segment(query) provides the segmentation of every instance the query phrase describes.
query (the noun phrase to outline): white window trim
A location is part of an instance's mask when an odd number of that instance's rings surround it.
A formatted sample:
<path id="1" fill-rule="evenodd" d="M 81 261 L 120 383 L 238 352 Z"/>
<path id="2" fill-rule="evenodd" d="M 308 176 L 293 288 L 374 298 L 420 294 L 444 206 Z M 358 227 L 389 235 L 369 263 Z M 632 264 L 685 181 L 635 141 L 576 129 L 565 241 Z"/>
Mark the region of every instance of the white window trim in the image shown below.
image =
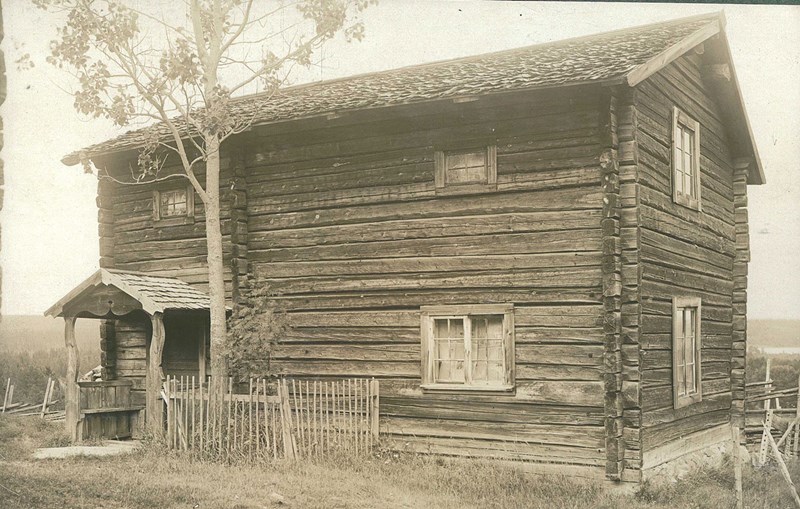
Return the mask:
<path id="1" fill-rule="evenodd" d="M 514 321 L 513 304 L 490 304 L 486 305 L 453 305 L 421 306 L 421 347 L 422 355 L 421 364 L 422 382 L 421 386 L 423 390 L 505 392 L 513 391 L 515 382 Z M 455 318 L 468 317 L 474 315 L 503 315 L 503 336 L 504 370 L 505 376 L 502 383 L 477 385 L 445 383 L 436 383 L 434 373 L 434 359 L 433 320 L 439 318 Z"/>
<path id="2" fill-rule="evenodd" d="M 701 326 L 702 318 L 702 306 L 700 297 L 672 297 L 672 377 L 673 401 L 675 409 L 702 401 L 702 372 L 701 368 L 702 334 Z M 677 341 L 682 332 L 678 330 L 681 322 L 678 318 L 678 311 L 687 307 L 696 308 L 695 323 L 695 364 L 694 368 L 695 384 L 695 393 L 682 396 L 678 394 L 678 368 L 680 361 Z"/>
<path id="3" fill-rule="evenodd" d="M 187 184 L 186 189 L 187 209 L 185 215 L 180 215 L 161 217 L 160 204 L 161 193 L 174 191 L 180 189 L 174 187 L 161 190 L 153 190 L 153 212 L 152 214 L 154 225 L 163 226 L 185 224 L 194 222 L 194 211 L 195 207 L 194 194 L 194 189 L 191 184 Z"/>
<path id="4" fill-rule="evenodd" d="M 459 194 L 463 194 L 494 191 L 497 187 L 497 150 L 496 145 L 489 145 L 483 146 L 462 147 L 450 150 L 436 150 L 434 154 L 435 172 L 434 176 L 435 180 L 436 195 Z M 447 170 L 446 165 L 447 155 L 453 153 L 476 152 L 485 150 L 486 160 L 487 182 L 460 184 L 448 184 L 446 181 Z"/>
<path id="5" fill-rule="evenodd" d="M 671 163 L 671 178 L 673 197 L 673 202 L 694 210 L 702 211 L 701 186 L 700 151 L 700 124 L 677 107 L 673 107 L 673 112 L 671 142 L 671 153 L 670 157 Z M 695 171 L 693 178 L 697 196 L 693 197 L 678 190 L 676 179 L 676 168 L 677 162 L 675 158 L 677 139 L 678 125 L 681 125 L 694 132 L 693 143 L 693 164 Z"/>

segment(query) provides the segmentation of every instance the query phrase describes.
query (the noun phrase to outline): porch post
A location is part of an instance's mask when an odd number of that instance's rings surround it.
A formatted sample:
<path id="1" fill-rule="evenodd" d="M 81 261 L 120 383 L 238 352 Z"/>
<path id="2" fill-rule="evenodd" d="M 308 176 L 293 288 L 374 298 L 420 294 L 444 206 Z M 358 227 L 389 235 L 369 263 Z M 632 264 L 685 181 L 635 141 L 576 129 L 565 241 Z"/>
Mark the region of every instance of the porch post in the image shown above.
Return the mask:
<path id="1" fill-rule="evenodd" d="M 162 313 L 156 312 L 151 316 L 152 328 L 152 334 L 149 355 L 148 367 L 146 375 L 146 383 L 147 387 L 146 400 L 146 408 L 147 430 L 156 435 L 160 435 L 163 431 L 162 412 L 162 404 L 159 400 L 163 375 L 161 366 L 162 362 L 162 356 L 165 339 L 165 333 Z"/>
<path id="2" fill-rule="evenodd" d="M 78 378 L 79 364 L 78 349 L 75 337 L 75 328 L 76 316 L 68 316 L 63 319 L 65 319 L 65 344 L 67 351 L 67 368 L 65 390 L 65 413 L 66 429 L 69 434 L 72 441 L 77 441 L 81 438 L 78 427 L 80 423 L 79 420 L 80 391 L 77 383 Z"/>

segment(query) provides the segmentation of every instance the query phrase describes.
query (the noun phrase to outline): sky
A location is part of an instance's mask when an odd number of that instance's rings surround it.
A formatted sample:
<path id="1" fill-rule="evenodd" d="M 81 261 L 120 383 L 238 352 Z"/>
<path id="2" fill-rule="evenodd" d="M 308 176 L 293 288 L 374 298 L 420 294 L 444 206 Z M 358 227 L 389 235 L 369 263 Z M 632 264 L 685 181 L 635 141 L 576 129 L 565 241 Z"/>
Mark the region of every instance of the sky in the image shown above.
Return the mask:
<path id="1" fill-rule="evenodd" d="M 428 1 L 382 0 L 363 14 L 367 37 L 360 43 L 331 42 L 319 56 L 322 63 L 295 77 L 295 83 L 337 77 L 483 53 L 721 10 L 725 12 L 733 59 L 768 184 L 748 188 L 752 259 L 749 269 L 748 310 L 749 318 L 800 319 L 800 6 L 785 6 L 589 3 Z M 30 0 L 4 0 L 3 5 L 5 36 L 2 47 L 7 59 L 8 99 L 0 109 L 4 125 L 5 199 L 1 217 L 2 314 L 40 314 L 98 268 L 96 178 L 59 162 L 64 154 L 122 133 L 105 120 L 83 118 L 73 109 L 68 76 L 44 62 L 57 25 L 55 20 L 32 7 Z M 36 65 L 32 70 L 18 70 L 13 61 L 28 52 Z M 171 6 L 172 1 L 138 0 L 139 5 Z"/>

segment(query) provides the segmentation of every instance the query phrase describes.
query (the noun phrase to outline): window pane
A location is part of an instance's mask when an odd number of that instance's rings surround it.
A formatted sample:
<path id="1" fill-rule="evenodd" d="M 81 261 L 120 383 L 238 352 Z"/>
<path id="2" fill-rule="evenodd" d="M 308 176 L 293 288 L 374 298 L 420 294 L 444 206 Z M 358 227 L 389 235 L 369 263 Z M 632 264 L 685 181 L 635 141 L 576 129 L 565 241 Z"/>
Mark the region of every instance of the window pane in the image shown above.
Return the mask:
<path id="1" fill-rule="evenodd" d="M 161 217 L 165 217 L 185 215 L 187 214 L 187 197 L 185 188 L 177 190 L 165 191 L 160 193 L 160 207 L 159 212 Z"/>
<path id="2" fill-rule="evenodd" d="M 696 349 L 697 339 L 695 323 L 696 317 L 696 308 L 686 308 L 684 313 L 686 345 L 686 350 L 685 354 L 686 362 L 686 366 L 687 394 L 692 394 L 696 392 L 697 383 L 696 376 Z"/>
<path id="3" fill-rule="evenodd" d="M 486 151 L 480 151 L 479 152 L 448 154 L 446 157 L 446 182 L 452 184 L 479 183 L 487 181 L 487 176 Z"/>
<path id="4" fill-rule="evenodd" d="M 439 382 L 464 383 L 464 363 L 465 359 L 464 338 L 464 322 L 462 318 L 444 318 L 434 320 L 434 339 L 435 343 L 434 356 L 435 381 Z"/>
<path id="5" fill-rule="evenodd" d="M 695 167 L 695 141 L 696 133 L 684 125 L 679 123 L 676 127 L 674 135 L 675 145 L 673 159 L 674 169 L 675 175 L 674 180 L 674 184 L 676 192 L 693 198 L 697 198 L 698 192 L 695 178 L 699 169 Z"/>
<path id="6" fill-rule="evenodd" d="M 676 378 L 674 382 L 676 391 L 679 397 L 686 395 L 685 346 L 685 333 L 684 308 L 678 308 L 674 320 L 676 320 L 675 330 L 678 335 L 675 339 L 675 344 L 676 352 L 674 357 L 677 361 L 677 365 L 673 371 Z"/>
<path id="7" fill-rule="evenodd" d="M 447 156 L 447 169 L 460 169 L 465 167 L 465 154 L 451 154 Z"/>
<path id="8" fill-rule="evenodd" d="M 678 396 L 689 396 L 697 393 L 699 384 L 699 376 L 697 349 L 699 338 L 696 322 L 699 310 L 695 307 L 683 307 L 677 309 L 675 327 L 677 335 L 675 342 L 677 364 L 674 371 L 675 375 L 675 389 Z"/>
<path id="9" fill-rule="evenodd" d="M 502 383 L 504 378 L 503 327 L 503 315 L 483 315 L 471 317 L 472 340 L 473 382 L 478 383 Z"/>
<path id="10" fill-rule="evenodd" d="M 691 154 L 692 148 L 691 142 L 692 138 L 692 132 L 687 129 L 683 126 L 682 131 L 683 139 L 682 144 L 682 148 L 685 153 Z"/>
<path id="11" fill-rule="evenodd" d="M 462 155 L 464 156 L 465 166 L 471 168 L 481 168 L 485 166 L 486 162 L 486 155 L 484 151 L 479 152 L 475 152 Z"/>

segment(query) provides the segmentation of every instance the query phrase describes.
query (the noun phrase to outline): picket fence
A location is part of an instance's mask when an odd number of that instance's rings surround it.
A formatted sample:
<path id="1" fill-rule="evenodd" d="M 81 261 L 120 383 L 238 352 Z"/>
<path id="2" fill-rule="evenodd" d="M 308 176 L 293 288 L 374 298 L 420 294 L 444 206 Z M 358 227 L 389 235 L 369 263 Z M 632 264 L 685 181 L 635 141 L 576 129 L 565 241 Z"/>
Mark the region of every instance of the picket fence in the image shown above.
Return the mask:
<path id="1" fill-rule="evenodd" d="M 369 454 L 378 438 L 379 408 L 379 385 L 377 380 L 360 378 L 325 381 L 251 378 L 245 383 L 235 383 L 231 377 L 225 380 L 224 390 L 212 394 L 216 404 L 209 404 L 210 377 L 202 381 L 194 377 L 178 377 L 168 376 L 163 384 L 162 395 L 166 408 L 166 439 L 169 447 L 192 452 L 201 456 L 225 459 L 292 459 L 323 456 L 334 451 L 356 454 Z"/>

